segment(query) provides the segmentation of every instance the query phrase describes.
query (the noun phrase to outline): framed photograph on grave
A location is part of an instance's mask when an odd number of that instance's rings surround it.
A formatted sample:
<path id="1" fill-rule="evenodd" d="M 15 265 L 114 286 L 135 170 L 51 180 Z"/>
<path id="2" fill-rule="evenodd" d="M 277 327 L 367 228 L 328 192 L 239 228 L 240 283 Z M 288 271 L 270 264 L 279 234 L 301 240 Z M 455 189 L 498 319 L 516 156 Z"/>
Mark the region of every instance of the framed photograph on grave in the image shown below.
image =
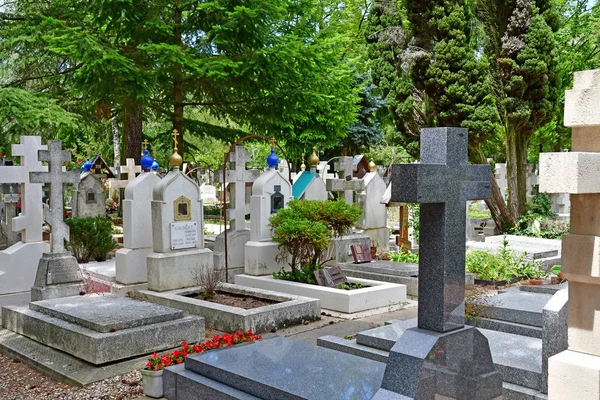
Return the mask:
<path id="1" fill-rule="evenodd" d="M 192 219 L 191 208 L 191 200 L 183 196 L 181 196 L 174 201 L 174 219 L 177 221 L 188 221 Z"/>
<path id="2" fill-rule="evenodd" d="M 351 249 L 354 260 L 354 263 L 367 263 L 372 262 L 372 257 L 370 251 L 369 245 L 362 243 L 364 244 L 355 244 L 351 245 Z"/>

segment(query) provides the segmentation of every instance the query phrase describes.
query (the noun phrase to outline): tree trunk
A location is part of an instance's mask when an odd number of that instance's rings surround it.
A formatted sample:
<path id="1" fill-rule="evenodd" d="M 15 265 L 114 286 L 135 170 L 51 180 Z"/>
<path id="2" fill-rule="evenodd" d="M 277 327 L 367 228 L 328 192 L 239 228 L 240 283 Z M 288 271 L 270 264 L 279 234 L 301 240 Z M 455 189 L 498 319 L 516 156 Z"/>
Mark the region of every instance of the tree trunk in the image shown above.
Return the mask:
<path id="1" fill-rule="evenodd" d="M 121 155 L 120 148 L 120 138 L 117 119 L 116 115 L 111 116 L 111 127 L 113 139 L 114 161 L 114 172 L 118 179 L 120 179 L 120 164 L 121 166 L 120 159 Z"/>
<path id="2" fill-rule="evenodd" d="M 529 139 L 529 135 L 523 134 L 516 137 L 516 146 L 517 168 L 518 206 L 519 214 L 522 215 L 526 214 L 527 193 L 528 189 L 527 182 L 527 173 L 528 175 L 527 166 L 527 154 Z"/>
<path id="3" fill-rule="evenodd" d="M 124 158 L 132 158 L 139 162 L 141 154 L 143 121 L 142 116 L 142 105 L 141 101 L 135 99 L 135 96 L 131 96 L 125 104 L 124 111 Z M 126 160 L 122 160 L 123 163 Z"/>
<path id="4" fill-rule="evenodd" d="M 519 192 L 518 183 L 518 165 L 519 161 L 517 155 L 516 133 L 508 126 L 506 129 L 506 149 L 507 179 L 509 195 L 509 202 L 508 206 L 510 215 L 515 222 L 519 217 L 519 203 L 518 190 Z"/>
<path id="5" fill-rule="evenodd" d="M 496 225 L 502 232 L 506 232 L 510 228 L 514 227 L 516 221 L 509 212 L 499 186 L 493 173 L 490 175 L 491 191 L 491 198 L 484 200 L 491 213 L 493 219 Z M 487 164 L 487 160 L 480 146 L 474 147 L 470 146 L 470 152 L 469 152 L 471 161 L 477 164 Z"/>
<path id="6" fill-rule="evenodd" d="M 183 158 L 184 152 L 184 120 L 183 87 L 182 66 L 176 62 L 173 66 L 173 105 L 174 107 L 172 121 L 173 128 L 179 132 L 179 136 L 177 138 L 177 144 L 178 152 Z M 174 43 L 183 48 L 181 23 L 182 19 L 182 11 L 176 4 L 174 15 Z"/>

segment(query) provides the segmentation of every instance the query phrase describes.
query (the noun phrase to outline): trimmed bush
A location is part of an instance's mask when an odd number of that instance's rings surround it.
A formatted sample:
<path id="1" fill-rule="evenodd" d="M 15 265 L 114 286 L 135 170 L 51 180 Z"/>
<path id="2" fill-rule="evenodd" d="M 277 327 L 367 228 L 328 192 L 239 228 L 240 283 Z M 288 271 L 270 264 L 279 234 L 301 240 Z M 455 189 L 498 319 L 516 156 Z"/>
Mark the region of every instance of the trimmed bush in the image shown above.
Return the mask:
<path id="1" fill-rule="evenodd" d="M 108 252 L 112 250 L 117 244 L 112 237 L 113 224 L 109 219 L 101 216 L 97 217 L 71 218 L 65 221 L 70 228 L 70 239 L 67 245 L 79 263 L 86 263 L 93 259 L 97 261 L 105 261 L 107 257 Z"/>

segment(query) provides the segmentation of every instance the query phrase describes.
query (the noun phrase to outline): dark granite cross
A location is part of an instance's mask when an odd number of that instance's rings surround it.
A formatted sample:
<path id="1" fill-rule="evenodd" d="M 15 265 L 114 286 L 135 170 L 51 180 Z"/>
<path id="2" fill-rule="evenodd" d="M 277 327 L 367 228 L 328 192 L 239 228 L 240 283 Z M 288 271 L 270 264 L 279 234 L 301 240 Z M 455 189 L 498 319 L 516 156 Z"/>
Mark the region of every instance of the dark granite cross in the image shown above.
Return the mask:
<path id="1" fill-rule="evenodd" d="M 46 208 L 44 218 L 52 228 L 51 243 L 51 249 L 52 253 L 65 253 L 64 241 L 69 239 L 69 227 L 64 222 L 63 195 L 63 184 L 68 183 L 75 183 L 79 182 L 80 176 L 79 172 L 75 170 L 68 172 L 63 172 L 62 167 L 62 162 L 67 162 L 71 160 L 71 153 L 67 150 L 62 150 L 62 145 L 61 141 L 49 141 L 48 146 L 49 150 L 39 150 L 39 160 L 48 162 L 49 166 L 49 172 L 30 172 L 31 183 L 44 183 L 50 185 L 50 201 L 51 209 Z"/>
<path id="2" fill-rule="evenodd" d="M 419 300 L 418 315 L 418 324 L 419 328 L 440 332 L 447 332 L 464 327 L 466 201 L 490 198 L 490 165 L 467 165 L 467 129 L 457 128 L 431 128 L 421 130 L 421 163 L 396 165 L 392 166 L 392 191 L 391 202 L 421 203 L 420 220 Z"/>

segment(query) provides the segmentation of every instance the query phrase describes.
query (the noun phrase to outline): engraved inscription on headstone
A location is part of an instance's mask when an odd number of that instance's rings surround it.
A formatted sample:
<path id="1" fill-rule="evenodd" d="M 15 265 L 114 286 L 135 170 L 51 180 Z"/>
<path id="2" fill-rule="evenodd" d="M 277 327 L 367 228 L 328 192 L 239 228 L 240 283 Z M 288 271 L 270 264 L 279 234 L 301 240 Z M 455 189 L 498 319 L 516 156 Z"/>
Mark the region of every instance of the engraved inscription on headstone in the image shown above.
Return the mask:
<path id="1" fill-rule="evenodd" d="M 316 280 L 319 286 L 335 287 L 339 285 L 347 282 L 347 278 L 339 266 L 333 267 L 328 267 L 316 270 L 314 273 Z"/>
<path id="2" fill-rule="evenodd" d="M 4 202 L 7 203 L 17 203 L 19 198 L 19 194 L 14 194 L 4 194 Z"/>
<path id="3" fill-rule="evenodd" d="M 369 246 L 363 243 L 361 244 L 357 244 L 351 245 L 351 249 L 355 264 L 356 263 L 368 263 L 372 261 L 372 257 L 371 255 Z"/>
<path id="4" fill-rule="evenodd" d="M 195 221 L 191 221 L 189 222 L 175 222 L 170 224 L 171 228 L 171 249 L 174 250 L 192 248 L 197 248 L 198 237 L 197 222 Z"/>

